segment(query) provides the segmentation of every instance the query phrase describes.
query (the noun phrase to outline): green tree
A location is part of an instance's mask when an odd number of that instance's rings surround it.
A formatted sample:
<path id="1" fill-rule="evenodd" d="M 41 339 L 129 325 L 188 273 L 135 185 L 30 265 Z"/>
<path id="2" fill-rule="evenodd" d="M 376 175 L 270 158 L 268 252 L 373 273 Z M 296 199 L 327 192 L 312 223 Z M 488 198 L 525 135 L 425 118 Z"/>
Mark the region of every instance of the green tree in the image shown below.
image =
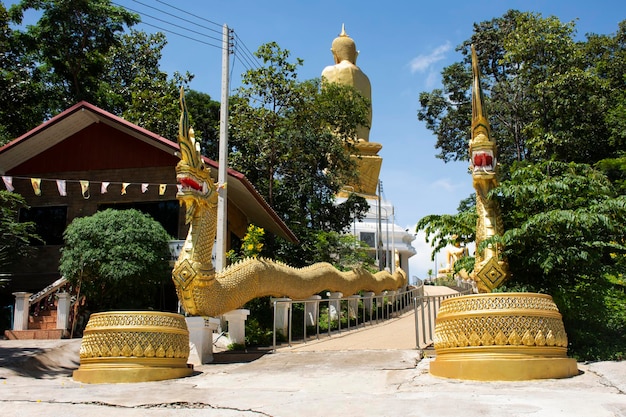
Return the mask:
<path id="1" fill-rule="evenodd" d="M 164 33 L 149 34 L 132 29 L 125 31 L 139 21 L 137 16 L 106 0 L 89 1 L 81 0 L 24 0 L 7 10 L 0 4 L 0 45 L 5 53 L 1 56 L 0 93 L 0 143 L 5 143 L 31 129 L 80 100 L 85 100 L 169 139 L 176 140 L 179 114 L 178 97 L 179 87 L 190 82 L 194 75 L 174 73 L 172 77 L 159 69 L 162 51 L 167 42 Z M 219 117 L 219 103 L 212 101 L 208 95 L 189 90 L 187 99 L 191 106 L 191 117 L 206 154 L 217 158 L 217 125 Z M 20 24 L 25 11 L 33 9 L 41 12 L 41 19 L 25 29 L 12 29 L 12 25 Z"/>
<path id="2" fill-rule="evenodd" d="M 425 239 L 433 248 L 430 260 L 434 260 L 435 254 L 450 245 L 458 244 L 465 245 L 474 241 L 476 233 L 476 224 L 477 216 L 475 204 L 475 194 L 461 202 L 457 210 L 457 214 L 446 214 L 440 215 L 434 214 L 426 216 L 419 220 L 416 226 L 416 232 L 425 231 Z"/>
<path id="3" fill-rule="evenodd" d="M 29 253 L 31 240 L 42 240 L 35 234 L 35 224 L 32 222 L 19 222 L 19 209 L 27 209 L 27 204 L 21 195 L 6 191 L 0 189 L 0 271 L 4 270 L 17 261 Z"/>
<path id="4" fill-rule="evenodd" d="M 463 61 L 443 70 L 443 89 L 421 94 L 418 115 L 438 137 L 439 157 L 447 161 L 466 158 L 471 116 L 468 48 L 473 43 L 478 52 L 493 137 L 498 141 L 499 163 L 503 166 L 504 180 L 493 195 L 501 204 L 506 233 L 483 244 L 503 242 L 511 273 L 508 289 L 551 293 L 559 307 L 571 342 L 571 354 L 582 359 L 616 359 L 624 356 L 626 317 L 626 304 L 624 275 L 626 252 L 624 179 L 626 175 L 623 150 L 625 134 L 623 119 L 625 76 L 626 23 L 621 22 L 616 35 L 587 35 L 587 41 L 575 41 L 574 22 L 564 24 L 554 17 L 544 18 L 538 14 L 509 11 L 502 17 L 475 25 L 472 37 L 457 49 L 466 56 Z M 429 215 L 418 222 L 418 229 L 425 230 L 438 250 L 446 246 L 454 234 L 465 238 L 474 226 L 469 216 L 475 215 L 468 204 L 455 215 Z"/>
<path id="5" fill-rule="evenodd" d="M 474 44 L 478 53 L 486 104 L 494 136 L 498 142 L 498 159 L 504 170 L 515 161 L 540 161 L 552 159 L 592 164 L 607 157 L 614 157 L 624 136 L 624 130 L 619 125 L 611 124 L 612 119 L 622 120 L 620 110 L 624 105 L 624 24 L 620 24 L 618 33 L 614 36 L 589 35 L 588 42 L 577 42 L 574 22 L 563 23 L 554 17 L 543 18 L 540 14 L 510 10 L 501 17 L 474 25 L 474 34 L 456 49 L 464 55 L 463 61 L 446 67 L 442 73 L 443 88 L 421 93 L 418 116 L 437 136 L 438 157 L 445 161 L 466 159 L 471 115 L 471 77 L 469 47 Z"/>
<path id="6" fill-rule="evenodd" d="M 101 311 L 115 309 L 142 309 L 159 307 L 155 301 L 164 283 L 169 282 L 171 275 L 168 261 L 170 256 L 168 246 L 169 236 L 160 224 L 147 215 L 135 210 L 119 210 L 107 209 L 91 216 L 74 219 L 64 233 L 65 246 L 61 249 L 62 253 L 59 267 L 61 274 L 80 289 L 81 294 L 85 295 L 93 311 Z"/>
<path id="7" fill-rule="evenodd" d="M 144 128 L 171 140 L 176 140 L 178 133 L 178 125 L 180 116 L 179 91 L 180 86 L 188 83 L 193 77 L 189 72 L 184 75 L 175 73 L 173 78 L 169 79 L 166 73 L 159 72 L 155 77 L 148 75 L 139 75 L 133 82 L 131 90 L 131 99 L 127 108 L 122 114 L 123 118 Z"/>
<path id="8" fill-rule="evenodd" d="M 547 162 L 539 164 L 524 166 L 513 171 L 511 178 L 495 190 L 507 215 L 503 217 L 506 231 L 501 240 L 505 245 L 505 256 L 508 260 L 512 276 L 507 286 L 552 295 L 561 312 L 571 345 L 571 353 L 580 359 L 591 360 L 624 358 L 626 342 L 626 283 L 624 273 L 626 250 L 626 196 L 617 194 L 609 180 L 600 172 L 585 164 Z"/>
<path id="9" fill-rule="evenodd" d="M 138 88 L 137 84 L 144 79 L 160 79 L 168 77 L 158 68 L 162 55 L 162 50 L 167 42 L 165 35 L 160 32 L 152 34 L 132 29 L 130 31 L 121 35 L 118 42 L 112 46 L 105 56 L 105 70 L 99 89 L 98 100 L 95 104 L 114 114 L 120 115 L 127 111 L 133 98 L 133 92 Z"/>
<path id="10" fill-rule="evenodd" d="M 478 55 L 484 99 L 489 113 L 493 136 L 497 138 L 499 151 L 499 162 L 505 166 L 517 160 L 524 160 L 528 158 L 528 151 L 523 129 L 530 119 L 525 107 L 533 98 L 528 93 L 529 85 L 517 76 L 521 64 L 504 60 L 505 53 L 504 39 L 515 30 L 521 12 L 510 10 L 501 17 L 474 24 L 474 34 L 455 49 L 463 55 L 462 61 L 454 63 L 442 70 L 442 87 L 429 92 L 421 92 L 419 96 L 420 106 L 417 115 L 437 137 L 436 148 L 441 149 L 437 157 L 446 161 L 468 160 L 468 143 L 470 138 L 471 102 L 471 89 L 472 79 L 470 45 L 474 44 Z"/>
<path id="11" fill-rule="evenodd" d="M 297 266 L 314 262 L 311 249 L 317 240 L 316 234 L 321 231 L 341 231 L 350 225 L 354 218 L 362 218 L 368 205 L 362 197 L 353 196 L 342 204 L 335 204 L 335 196 L 346 181 L 355 176 L 355 164 L 350 160 L 351 140 L 355 135 L 356 127 L 367 123 L 368 102 L 353 89 L 335 84 L 320 86 L 320 80 L 297 81 L 297 68 L 302 65 L 302 60 L 289 61 L 289 51 L 281 49 L 275 42 L 260 46 L 256 54 L 265 66 L 247 71 L 243 77 L 243 85 L 233 99 L 230 114 L 229 144 L 231 148 L 230 161 L 234 168 L 245 174 L 301 241 L 301 245 L 294 246 L 281 242 L 267 242 L 275 257 Z"/>
<path id="12" fill-rule="evenodd" d="M 202 154 L 216 161 L 219 159 L 219 132 L 220 110 L 220 102 L 211 99 L 210 95 L 193 90 L 188 90 L 185 95 L 185 99 L 189 109 L 189 114 L 193 127 L 195 131 L 196 139 L 200 139 Z"/>
<path id="13" fill-rule="evenodd" d="M 36 25 L 28 26 L 26 30 L 20 34 L 20 40 L 24 46 L 26 52 L 38 66 L 38 70 L 45 78 L 47 92 L 49 115 L 54 115 L 81 100 L 99 104 L 102 80 L 107 72 L 107 56 L 113 47 L 118 44 L 125 27 L 129 27 L 139 22 L 139 16 L 119 6 L 113 6 L 109 0 L 23 0 L 10 8 L 11 19 L 17 23 L 21 23 L 25 10 L 35 10 L 41 12 L 41 16 Z"/>
<path id="14" fill-rule="evenodd" d="M 369 246 L 354 235 L 331 231 L 317 233 L 317 240 L 314 249 L 316 259 L 320 262 L 327 262 L 332 264 L 338 269 L 342 271 L 348 271 L 356 269 L 365 269 L 372 273 L 379 272 L 374 259 L 369 253 Z"/>
<path id="15" fill-rule="evenodd" d="M 45 108 L 43 104 L 43 88 L 40 75 L 32 58 L 25 54 L 24 46 L 16 32 L 11 29 L 9 15 L 3 3 L 0 4 L 0 55 L 0 146 L 17 137 L 32 127 L 36 126 L 44 120 Z"/>

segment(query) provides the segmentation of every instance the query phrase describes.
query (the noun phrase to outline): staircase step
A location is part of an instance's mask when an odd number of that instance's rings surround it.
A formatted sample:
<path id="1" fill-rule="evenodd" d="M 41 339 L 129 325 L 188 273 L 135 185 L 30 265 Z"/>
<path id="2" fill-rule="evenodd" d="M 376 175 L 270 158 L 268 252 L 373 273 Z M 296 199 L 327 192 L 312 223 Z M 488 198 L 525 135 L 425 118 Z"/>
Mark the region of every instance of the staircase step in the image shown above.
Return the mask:
<path id="1" fill-rule="evenodd" d="M 30 322 L 28 325 L 28 330 L 47 330 L 56 329 L 56 324 L 57 326 L 56 320 L 55 320 L 51 322 L 40 321 Z"/>
<path id="2" fill-rule="evenodd" d="M 49 310 L 43 310 L 39 311 L 37 316 L 40 317 L 45 317 L 53 315 L 55 315 L 57 311 L 56 309 L 53 309 Z"/>
<path id="3" fill-rule="evenodd" d="M 36 316 L 29 316 L 29 320 L 28 327 L 29 330 L 56 330 L 57 318 L 57 310 L 47 310 L 41 312 Z"/>

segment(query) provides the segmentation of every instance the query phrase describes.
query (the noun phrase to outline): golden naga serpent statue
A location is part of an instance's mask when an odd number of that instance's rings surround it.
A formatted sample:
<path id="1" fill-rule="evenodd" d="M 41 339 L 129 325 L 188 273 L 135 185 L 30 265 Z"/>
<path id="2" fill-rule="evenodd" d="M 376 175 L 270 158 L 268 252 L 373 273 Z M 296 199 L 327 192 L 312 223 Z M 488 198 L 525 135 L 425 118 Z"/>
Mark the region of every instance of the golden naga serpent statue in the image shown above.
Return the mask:
<path id="1" fill-rule="evenodd" d="M 183 88 L 181 88 L 180 104 L 181 112 L 179 131 L 180 160 L 176 167 L 177 181 L 181 185 L 177 198 L 186 211 L 186 221 L 190 226 L 186 240 L 173 270 L 172 275 L 179 300 L 187 313 L 193 316 L 217 316 L 241 307 L 249 300 L 264 296 L 288 297 L 295 299 L 303 299 L 325 290 L 351 295 L 361 291 L 380 293 L 385 290 L 394 290 L 406 285 L 406 274 L 398 267 L 393 275 L 385 271 L 372 274 L 364 270 L 341 272 L 328 263 L 319 263 L 303 268 L 295 268 L 268 259 L 248 258 L 229 266 L 222 271 L 216 273 L 211 258 L 213 245 L 216 234 L 218 187 L 212 180 L 209 168 L 205 164 L 189 123 Z"/>
<path id="2" fill-rule="evenodd" d="M 484 240 L 497 235 L 502 236 L 504 230 L 499 205 L 493 200 L 488 197 L 489 192 L 498 185 L 497 177 L 496 142 L 491 137 L 490 125 L 483 104 L 483 95 L 480 82 L 480 75 L 477 57 L 473 44 L 472 46 L 472 63 L 473 77 L 471 138 L 469 146 L 470 162 L 470 168 L 472 172 L 473 185 L 476 191 L 476 204 L 477 214 L 476 237 L 475 241 L 477 249 Z M 477 283 L 479 292 L 490 292 L 502 284 L 508 277 L 508 265 L 506 261 L 499 258 L 503 248 L 499 245 L 490 245 L 481 252 L 476 251 L 476 258 L 474 270 L 471 276 Z"/>

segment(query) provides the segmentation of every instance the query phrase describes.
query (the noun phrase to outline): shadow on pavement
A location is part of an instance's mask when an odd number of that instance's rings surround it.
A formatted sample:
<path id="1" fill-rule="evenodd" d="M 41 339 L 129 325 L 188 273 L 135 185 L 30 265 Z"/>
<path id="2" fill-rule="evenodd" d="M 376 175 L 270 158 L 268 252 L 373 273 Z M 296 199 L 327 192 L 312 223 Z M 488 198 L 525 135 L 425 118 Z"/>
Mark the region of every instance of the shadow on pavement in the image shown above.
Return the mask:
<path id="1" fill-rule="evenodd" d="M 244 363 L 249 363 L 255 361 L 263 356 L 272 352 L 271 348 L 265 347 L 260 348 L 249 348 L 244 351 L 226 351 L 218 352 L 213 354 L 213 364 L 221 364 Z"/>
<path id="2" fill-rule="evenodd" d="M 73 371 L 79 367 L 79 357 L 78 352 L 73 349 L 68 345 L 63 345 L 51 349 L 35 348 L 22 348 L 0 347 L 0 369 L 4 369 L 10 371 L 13 375 L 38 378 L 52 378 L 60 376 L 71 376 Z"/>

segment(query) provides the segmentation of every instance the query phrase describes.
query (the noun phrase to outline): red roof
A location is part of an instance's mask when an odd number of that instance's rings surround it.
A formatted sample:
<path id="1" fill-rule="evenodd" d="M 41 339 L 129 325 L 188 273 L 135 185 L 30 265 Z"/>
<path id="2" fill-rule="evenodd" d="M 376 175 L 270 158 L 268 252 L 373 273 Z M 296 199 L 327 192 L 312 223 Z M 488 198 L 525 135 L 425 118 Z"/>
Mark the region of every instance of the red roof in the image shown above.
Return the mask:
<path id="1" fill-rule="evenodd" d="M 43 172 L 60 172 L 70 170 L 76 171 L 94 169 L 137 168 L 144 166 L 174 166 L 178 160 L 178 144 L 99 108 L 89 103 L 82 101 L 0 148 L 0 175 L 32 175 Z M 295 243 L 297 238 L 242 173 L 228 168 L 228 199 L 237 206 L 253 223 Z M 206 163 L 212 168 L 214 179 L 217 174 L 218 162 L 204 157 Z M 136 139 L 133 141 L 123 137 L 119 132 Z M 90 152 L 83 152 L 87 142 Z M 120 147 L 124 147 L 124 152 L 119 151 Z"/>

